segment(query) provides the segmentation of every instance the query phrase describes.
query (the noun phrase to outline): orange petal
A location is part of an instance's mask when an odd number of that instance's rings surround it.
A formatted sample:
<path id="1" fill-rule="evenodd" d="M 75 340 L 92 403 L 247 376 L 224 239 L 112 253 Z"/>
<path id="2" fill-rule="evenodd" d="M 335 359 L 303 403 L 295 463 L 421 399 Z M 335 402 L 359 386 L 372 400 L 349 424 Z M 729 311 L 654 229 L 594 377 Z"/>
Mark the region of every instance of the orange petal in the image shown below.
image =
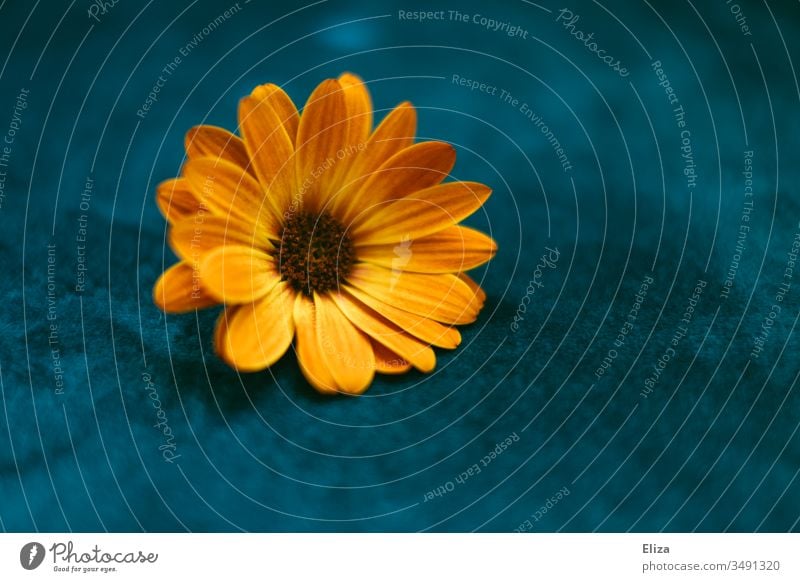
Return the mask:
<path id="1" fill-rule="evenodd" d="M 373 114 L 372 100 L 368 90 L 362 79 L 353 73 L 345 73 L 338 78 L 344 94 L 349 124 L 349 130 L 348 143 L 353 144 L 365 144 L 372 130 Z"/>
<path id="2" fill-rule="evenodd" d="M 309 97 L 301 116 L 296 144 L 298 185 L 305 205 L 313 212 L 321 210 L 330 196 L 336 193 L 337 173 L 337 165 L 347 143 L 349 123 L 344 91 L 337 80 L 329 79 L 322 82 Z"/>
<path id="3" fill-rule="evenodd" d="M 185 136 L 185 147 L 187 155 L 190 159 L 205 157 L 222 158 L 244 169 L 250 167 L 250 160 L 243 141 L 231 132 L 219 127 L 207 125 L 192 127 Z"/>
<path id="4" fill-rule="evenodd" d="M 329 296 L 315 294 L 317 341 L 320 349 L 320 357 L 329 370 L 341 391 L 352 394 L 362 394 L 369 386 L 374 376 L 375 368 L 374 354 L 368 337 L 350 322 Z"/>
<path id="5" fill-rule="evenodd" d="M 215 305 L 219 302 L 209 295 L 201 284 L 201 280 L 192 267 L 182 261 L 171 267 L 162 274 L 154 286 L 153 297 L 156 306 L 165 312 L 174 313 L 187 312 Z"/>
<path id="6" fill-rule="evenodd" d="M 240 221 L 233 221 L 221 216 L 206 215 L 191 219 L 183 220 L 174 224 L 169 233 L 169 239 L 170 245 L 177 254 L 186 261 L 199 261 L 201 256 L 212 249 L 225 245 L 260 246 L 271 248 L 271 243 L 254 229 L 250 228 Z"/>
<path id="7" fill-rule="evenodd" d="M 348 168 L 346 177 L 341 184 L 341 192 L 332 201 L 332 212 L 343 219 L 344 224 L 349 224 L 361 211 L 356 194 L 364 183 L 377 169 L 398 152 L 412 145 L 416 129 L 416 110 L 409 102 L 403 102 L 386 116 L 369 138 L 364 149 L 354 156 Z"/>
<path id="8" fill-rule="evenodd" d="M 370 340 L 375 354 L 375 362 L 376 372 L 384 374 L 394 375 L 404 373 L 411 369 L 411 364 L 384 346 L 374 340 Z"/>
<path id="9" fill-rule="evenodd" d="M 260 99 L 255 96 L 249 96 L 242 99 L 239 106 L 239 121 L 245 144 L 256 174 L 264 189 L 268 194 L 266 198 L 276 217 L 281 217 L 292 202 L 292 198 L 297 188 L 295 177 L 295 151 L 293 142 L 280 118 L 285 112 L 276 112 L 270 99 Z"/>
<path id="10" fill-rule="evenodd" d="M 333 300 L 346 317 L 359 329 L 367 334 L 373 339 L 400 356 L 422 372 L 430 372 L 435 368 L 436 360 L 434 352 L 428 345 L 406 333 L 400 328 L 347 293 L 332 294 Z"/>
<path id="11" fill-rule="evenodd" d="M 224 332 L 220 338 L 222 347 L 220 354 L 230 365 L 240 371 L 249 372 L 261 370 L 270 366 L 283 356 L 291 343 L 294 333 L 294 323 L 291 313 L 294 294 L 286 284 L 281 282 L 277 285 L 263 298 L 253 303 L 243 305 L 234 311 L 226 321 Z"/>
<path id="12" fill-rule="evenodd" d="M 214 214 L 242 222 L 257 230 L 265 236 L 272 235 L 276 237 L 280 231 L 279 220 L 264 203 L 264 191 L 261 185 L 254 177 L 238 166 L 227 161 L 211 158 L 201 158 L 187 162 L 184 169 L 186 177 L 193 189 Z"/>
<path id="13" fill-rule="evenodd" d="M 226 303 L 249 303 L 264 297 L 280 280 L 273 259 L 264 252 L 247 246 L 226 245 L 213 249 L 204 255 L 198 267 L 203 285 L 211 296 Z"/>
<path id="14" fill-rule="evenodd" d="M 358 259 L 392 269 L 425 273 L 453 273 L 474 268 L 490 260 L 496 253 L 497 245 L 491 238 L 478 231 L 460 226 L 452 226 L 433 234 L 413 240 L 407 239 L 395 244 L 385 244 L 363 246 L 358 249 Z"/>
<path id="15" fill-rule="evenodd" d="M 304 376 L 311 385 L 320 392 L 330 394 L 338 392 L 337 384 L 321 356 L 321 350 L 317 342 L 316 321 L 316 309 L 313 301 L 301 293 L 296 296 L 293 312 L 296 334 L 295 347 L 300 368 Z"/>
<path id="16" fill-rule="evenodd" d="M 193 192 L 189 183 L 185 178 L 175 178 L 164 181 L 157 186 L 156 195 L 156 202 L 163 216 L 170 222 L 175 222 L 182 219 L 195 216 L 201 209 L 201 202 Z"/>
<path id="17" fill-rule="evenodd" d="M 217 319 L 214 332 L 213 344 L 216 352 L 221 359 L 227 362 L 227 357 L 224 352 L 225 343 L 224 339 L 227 332 L 227 322 L 234 316 L 235 312 L 241 308 L 241 306 L 227 306 L 222 310 Z"/>
<path id="18" fill-rule="evenodd" d="M 348 276 L 349 283 L 379 300 L 410 312 L 441 322 L 451 324 L 466 324 L 475 321 L 482 304 L 466 283 L 454 275 L 446 274 L 423 274 L 404 272 L 393 272 L 387 269 L 365 263 L 356 265 Z"/>
<path id="19" fill-rule="evenodd" d="M 414 239 L 435 233 L 462 220 L 480 208 L 491 193 L 490 189 L 483 184 L 472 182 L 452 182 L 439 185 L 411 194 L 404 198 L 365 212 L 366 219 L 354 227 L 352 233 L 356 246 L 392 243 Z"/>
<path id="20" fill-rule="evenodd" d="M 404 310 L 379 300 L 372 296 L 354 287 L 344 286 L 345 290 L 362 302 L 408 333 L 431 345 L 447 349 L 453 349 L 461 343 L 461 334 L 455 327 L 449 327 L 427 318 Z"/>
<path id="21" fill-rule="evenodd" d="M 485 292 L 471 277 L 464 273 L 457 274 L 457 276 L 468 285 L 473 292 L 481 303 L 485 302 L 487 296 Z"/>
<path id="22" fill-rule="evenodd" d="M 412 145 L 416 131 L 417 118 L 415 108 L 408 102 L 404 102 L 391 111 L 378 126 L 369 138 L 364 153 L 359 156 L 349 174 L 349 179 L 356 179 L 362 176 L 371 174 L 396 153 Z"/>
<path id="23" fill-rule="evenodd" d="M 296 107 L 292 100 L 281 87 L 273 84 L 265 84 L 257 87 L 251 93 L 254 97 L 260 100 L 266 100 L 276 113 L 279 120 L 282 124 L 293 144 L 296 138 L 299 121 L 299 115 Z"/>
<path id="24" fill-rule="evenodd" d="M 448 176 L 453 167 L 456 157 L 455 149 L 449 144 L 443 142 L 429 141 L 412 145 L 400 151 L 390 158 L 365 180 L 356 194 L 359 203 L 366 211 L 368 217 L 370 211 L 374 211 L 372 206 L 403 198 L 412 193 L 439 184 Z"/>

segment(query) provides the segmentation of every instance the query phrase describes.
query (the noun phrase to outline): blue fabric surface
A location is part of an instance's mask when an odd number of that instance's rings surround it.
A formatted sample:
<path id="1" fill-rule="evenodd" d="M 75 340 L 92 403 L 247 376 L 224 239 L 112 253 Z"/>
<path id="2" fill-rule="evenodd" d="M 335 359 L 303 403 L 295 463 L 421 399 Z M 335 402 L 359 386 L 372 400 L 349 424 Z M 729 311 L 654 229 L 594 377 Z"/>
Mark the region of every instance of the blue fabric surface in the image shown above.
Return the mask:
<path id="1" fill-rule="evenodd" d="M 741 3 L 744 21 L 724 3 L 574 2 L 569 19 L 558 4 L 458 2 L 430 8 L 445 11 L 442 20 L 415 21 L 400 14 L 426 8 L 419 3 L 331 1 L 319 3 L 121 2 L 102 11 L 93 4 L 5 2 L 0 9 L 0 134 L 10 139 L 2 171 L 2 289 L 0 373 L 0 526 L 6 531 L 420 531 L 755 531 L 797 531 L 800 517 L 797 326 L 800 272 L 785 277 L 800 218 L 798 198 L 798 6 L 790 3 Z M 180 172 L 184 131 L 200 122 L 235 128 L 237 101 L 259 83 L 276 82 L 301 104 L 316 84 L 349 69 L 368 81 L 379 117 L 406 98 L 419 107 L 419 137 L 452 142 L 460 155 L 452 177 L 488 183 L 495 194 L 468 223 L 492 234 L 501 248 L 495 260 L 474 273 L 489 296 L 478 322 L 463 329 L 463 345 L 454 352 L 439 351 L 436 374 L 378 378 L 365 397 L 322 398 L 304 382 L 291 352 L 266 373 L 239 375 L 217 359 L 210 344 L 217 310 L 166 317 L 151 303 L 152 284 L 175 258 L 165 246 L 165 225 L 153 200 L 155 184 Z M 699 279 L 705 283 L 685 334 L 672 344 Z M 631 328 L 624 327 L 644 280 L 650 284 Z M 626 66 L 627 77 L 605 64 L 589 44 Z M 752 197 L 745 197 L 745 157 L 752 150 Z M 160 75 L 165 76 L 155 101 L 142 110 Z M 540 262 L 547 248 L 557 249 L 558 261 Z M 731 291 L 723 291 L 735 260 Z"/>

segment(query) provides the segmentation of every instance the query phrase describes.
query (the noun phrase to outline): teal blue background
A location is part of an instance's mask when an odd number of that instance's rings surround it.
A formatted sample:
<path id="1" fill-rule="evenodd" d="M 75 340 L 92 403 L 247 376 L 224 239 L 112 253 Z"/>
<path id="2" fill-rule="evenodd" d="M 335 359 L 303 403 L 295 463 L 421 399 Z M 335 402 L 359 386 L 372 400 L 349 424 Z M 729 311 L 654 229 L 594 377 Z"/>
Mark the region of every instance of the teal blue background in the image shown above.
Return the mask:
<path id="1" fill-rule="evenodd" d="M 800 517 L 797 326 L 800 281 L 795 277 L 760 357 L 751 359 L 753 341 L 774 301 L 798 225 L 798 85 L 796 69 L 800 12 L 794 3 L 739 2 L 752 33 L 745 37 L 726 3 L 575 2 L 570 8 L 604 49 L 624 62 L 631 74 L 621 79 L 556 22 L 553 2 L 440 3 L 430 8 L 485 15 L 527 29 L 527 38 L 512 38 L 470 22 L 399 20 L 397 11 L 421 9 L 421 4 L 329 0 L 312 5 L 252 1 L 220 25 L 182 60 L 144 120 L 136 115 L 162 70 L 197 33 L 230 5 L 223 2 L 119 2 L 96 22 L 87 16 L 88 3 L 3 1 L 0 8 L 0 134 L 6 133 L 20 88 L 31 91 L 10 158 L 2 208 L 0 350 L 0 525 L 4 531 L 473 531 L 797 531 Z M 368 81 L 379 115 L 408 98 L 419 108 L 419 137 L 451 141 L 460 153 L 453 177 L 490 183 L 495 194 L 469 223 L 490 232 L 501 248 L 494 261 L 474 273 L 488 293 L 486 307 L 456 352 L 440 352 L 437 374 L 378 378 L 365 398 L 321 398 L 303 381 L 291 352 L 269 371 L 241 376 L 217 360 L 210 345 L 216 310 L 166 317 L 150 302 L 152 284 L 174 258 L 164 245 L 165 225 L 153 201 L 155 184 L 180 172 L 184 131 L 200 122 L 235 128 L 237 100 L 259 83 L 278 82 L 300 104 L 317 83 L 348 69 Z M 687 190 L 676 123 L 650 63 L 660 59 L 686 112 L 699 177 L 697 189 Z M 514 107 L 493 96 L 452 84 L 455 74 L 505 89 L 542 116 L 567 153 L 573 170 L 564 172 L 545 136 Z M 745 250 L 729 298 L 720 297 L 741 221 L 744 151 L 754 151 L 754 208 Z M 708 282 L 688 332 L 648 399 L 639 392 L 671 338 L 698 278 Z M 609 373 L 597 381 L 594 372 L 612 345 L 645 275 L 655 277 L 640 315 Z M 64 391 L 57 395 L 48 340 L 47 244 L 55 244 L 55 298 Z M 87 280 L 84 292 L 75 292 L 79 203 L 87 175 L 95 182 L 87 217 Z M 559 263 L 544 273 L 517 332 L 509 328 L 546 245 L 560 249 Z M 164 462 L 155 411 L 141 375 L 147 372 L 154 382 L 180 458 Z M 520 439 L 462 484 L 455 480 L 513 433 Z M 426 493 L 452 482 L 452 490 L 426 501 Z M 548 503 L 564 487 L 570 494 Z"/>

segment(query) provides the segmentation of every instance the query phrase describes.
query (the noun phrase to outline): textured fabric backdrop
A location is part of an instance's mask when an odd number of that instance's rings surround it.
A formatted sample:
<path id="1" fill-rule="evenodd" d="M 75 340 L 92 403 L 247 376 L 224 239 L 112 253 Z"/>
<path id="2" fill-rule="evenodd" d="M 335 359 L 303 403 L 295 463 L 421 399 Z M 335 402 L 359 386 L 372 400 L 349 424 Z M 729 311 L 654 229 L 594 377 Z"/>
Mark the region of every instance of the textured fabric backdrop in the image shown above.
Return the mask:
<path id="1" fill-rule="evenodd" d="M 203 531 L 515 531 L 776 531 L 797 530 L 800 516 L 797 326 L 800 277 L 789 254 L 798 231 L 798 40 L 800 13 L 796 3 L 589 2 L 419 3 L 326 0 L 309 6 L 291 2 L 93 2 L 0 2 L 0 132 L 2 287 L 0 374 L 0 525 L 5 530 Z M 164 316 L 151 302 L 152 284 L 174 258 L 165 245 L 165 224 L 154 203 L 154 186 L 180 172 L 184 131 L 200 122 L 235 128 L 237 101 L 259 83 L 276 82 L 301 104 L 318 81 L 351 69 L 368 81 L 379 117 L 407 98 L 419 108 L 419 138 L 451 141 L 460 155 L 452 177 L 488 183 L 495 194 L 468 223 L 490 232 L 501 248 L 495 260 L 474 273 L 489 294 L 485 309 L 456 352 L 439 351 L 437 373 L 378 378 L 364 398 L 322 398 L 304 382 L 291 352 L 268 372 L 240 375 L 216 359 L 211 343 L 216 311 Z M 419 9 L 443 10 L 443 19 L 420 22 L 404 15 Z M 164 79 L 154 104 L 141 111 L 160 74 Z M 675 336 L 692 302 L 691 323 Z M 690 301 L 699 279 L 705 283 L 698 301 Z"/>

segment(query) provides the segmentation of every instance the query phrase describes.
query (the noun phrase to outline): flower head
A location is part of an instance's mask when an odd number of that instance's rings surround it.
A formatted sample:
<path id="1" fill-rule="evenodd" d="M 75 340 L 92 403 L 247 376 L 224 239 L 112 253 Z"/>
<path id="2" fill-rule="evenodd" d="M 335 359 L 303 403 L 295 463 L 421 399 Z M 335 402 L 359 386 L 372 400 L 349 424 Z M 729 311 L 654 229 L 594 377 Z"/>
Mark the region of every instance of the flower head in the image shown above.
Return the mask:
<path id="1" fill-rule="evenodd" d="M 185 142 L 187 157 L 181 176 L 158 185 L 157 203 L 170 225 L 168 241 L 181 261 L 164 272 L 154 287 L 154 302 L 166 312 L 185 312 L 224 303 L 213 340 L 219 357 L 238 370 L 248 372 L 265 369 L 280 359 L 293 343 L 303 375 L 319 392 L 361 393 L 368 388 L 376 372 L 392 374 L 410 370 L 433 371 L 436 359 L 432 346 L 453 350 L 462 340 L 455 325 L 473 323 L 484 303 L 485 293 L 463 272 L 490 260 L 497 250 L 492 238 L 458 223 L 481 207 L 491 192 L 487 186 L 473 182 L 444 181 L 455 163 L 455 150 L 447 143 L 432 141 L 414 143 L 416 112 L 411 103 L 401 103 L 374 129 L 370 94 L 360 77 L 347 73 L 319 84 L 300 113 L 286 93 L 274 84 L 261 85 L 239 103 L 240 137 L 215 126 L 197 126 L 188 132 Z"/>

